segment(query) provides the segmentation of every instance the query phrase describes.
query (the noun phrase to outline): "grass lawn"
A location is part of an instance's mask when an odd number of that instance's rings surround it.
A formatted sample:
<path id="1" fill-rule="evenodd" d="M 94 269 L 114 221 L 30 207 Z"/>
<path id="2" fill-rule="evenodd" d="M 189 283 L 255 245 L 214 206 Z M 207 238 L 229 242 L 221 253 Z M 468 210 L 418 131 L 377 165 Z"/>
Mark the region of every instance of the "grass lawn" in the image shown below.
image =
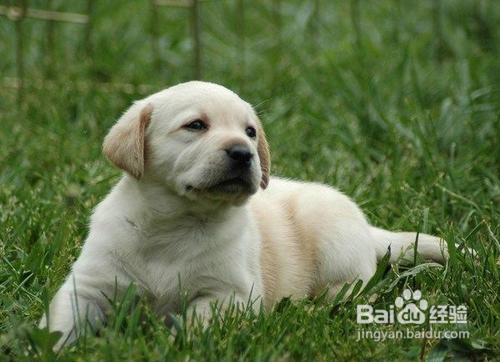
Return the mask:
<path id="1" fill-rule="evenodd" d="M 497 0 L 347 1 L 311 1 L 244 1 L 244 24 L 236 1 L 211 1 L 201 3 L 202 78 L 232 88 L 258 109 L 270 140 L 274 175 L 329 183 L 354 198 L 375 225 L 394 230 L 417 230 L 443 236 L 450 244 L 475 248 L 477 257 L 452 248 L 449 262 L 443 268 L 417 261 L 416 268 L 382 265 L 371 289 L 345 301 L 329 301 L 322 298 L 293 303 L 285 299 L 268 314 L 226 312 L 223 322 L 215 320 L 208 329 L 184 329 L 180 318 L 175 339 L 165 325 L 149 311 L 146 302 L 129 299 L 119 303 L 99 337 L 90 334 L 59 354 L 62 360 L 301 360 L 441 360 L 450 359 L 492 360 L 500 358 L 499 314 L 500 192 L 500 4 Z M 0 360 L 52 359 L 53 335 L 35 327 L 46 305 L 62 282 L 84 241 L 91 212 L 121 174 L 101 156 L 101 142 L 108 129 L 133 100 L 193 76 L 188 10 L 162 7 L 156 15 L 159 57 L 152 54 L 150 9 L 147 1 L 95 1 L 90 58 L 83 47 L 84 30 L 80 25 L 55 24 L 53 48 L 46 42 L 47 22 L 23 20 L 25 73 L 25 87 L 20 105 L 10 79 L 0 79 L 0 256 Z M 355 305 L 370 302 L 377 308 L 388 308 L 406 288 L 419 289 L 430 305 L 467 305 L 468 323 L 459 327 L 470 332 L 468 339 L 358 339 Z M 15 23 L 0 17 L 0 70 L 2 77 L 15 77 Z M 56 9 L 76 12 L 85 10 L 84 1 L 52 1 Z M 398 331 L 403 325 L 368 325 L 367 330 Z M 48 1 L 32 0 L 32 7 L 45 7 Z M 445 325 L 440 328 L 456 330 L 456 325 Z"/>

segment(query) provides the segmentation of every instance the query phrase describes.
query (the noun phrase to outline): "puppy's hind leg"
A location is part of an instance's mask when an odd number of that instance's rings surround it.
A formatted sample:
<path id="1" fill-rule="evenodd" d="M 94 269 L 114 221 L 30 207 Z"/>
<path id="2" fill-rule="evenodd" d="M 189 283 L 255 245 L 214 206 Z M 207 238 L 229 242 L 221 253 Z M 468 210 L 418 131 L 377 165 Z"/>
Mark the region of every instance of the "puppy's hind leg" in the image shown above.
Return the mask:
<path id="1" fill-rule="evenodd" d="M 348 197 L 329 187 L 314 185 L 306 187 L 295 200 L 295 219 L 306 236 L 303 240 L 308 240 L 314 247 L 314 256 L 316 271 L 313 290 L 314 294 L 321 293 L 327 288 L 329 297 L 335 297 L 347 282 L 352 284 L 346 296 L 352 293 L 355 283 L 360 279 L 364 286 L 375 273 L 377 260 L 375 246 L 369 225 L 361 210 Z"/>
<path id="2" fill-rule="evenodd" d="M 344 287 L 347 282 L 351 284 L 347 290 L 343 298 L 349 297 L 353 291 L 358 281 L 361 280 L 363 288 L 374 274 L 376 270 L 376 258 L 375 249 L 373 246 L 373 238 L 369 231 L 368 226 L 363 219 L 355 220 L 351 219 L 343 220 L 335 220 L 322 236 L 318 242 L 318 284 L 319 290 L 328 288 L 328 296 L 333 299 Z"/>

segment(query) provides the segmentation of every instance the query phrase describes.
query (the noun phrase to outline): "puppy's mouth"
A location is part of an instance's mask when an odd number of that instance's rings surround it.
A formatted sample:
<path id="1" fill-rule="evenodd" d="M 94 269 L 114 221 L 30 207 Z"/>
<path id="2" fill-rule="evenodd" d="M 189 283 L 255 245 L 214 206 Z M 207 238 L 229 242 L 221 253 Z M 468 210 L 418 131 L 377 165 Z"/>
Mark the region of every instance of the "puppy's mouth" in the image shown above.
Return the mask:
<path id="1" fill-rule="evenodd" d="M 240 193 L 245 191 L 251 189 L 251 185 L 246 179 L 239 177 L 235 177 L 218 183 L 206 189 L 206 191 L 210 192 L 221 193 Z"/>
<path id="2" fill-rule="evenodd" d="M 245 178 L 241 177 L 234 177 L 216 183 L 212 185 L 201 188 L 196 188 L 190 185 L 185 188 L 189 191 L 194 191 L 206 193 L 217 194 L 233 194 L 252 193 L 253 187 L 249 180 Z"/>

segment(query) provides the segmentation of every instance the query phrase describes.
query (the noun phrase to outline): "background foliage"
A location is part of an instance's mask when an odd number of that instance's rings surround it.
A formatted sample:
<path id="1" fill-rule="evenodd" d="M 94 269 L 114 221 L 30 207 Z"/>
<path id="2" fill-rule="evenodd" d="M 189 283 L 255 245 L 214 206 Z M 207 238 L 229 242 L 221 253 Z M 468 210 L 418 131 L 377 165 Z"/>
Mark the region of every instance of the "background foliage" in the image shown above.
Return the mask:
<path id="1" fill-rule="evenodd" d="M 201 3 L 202 78 L 228 86 L 254 105 L 261 115 L 272 147 L 274 175 L 330 183 L 356 199 L 375 225 L 393 229 L 419 230 L 444 236 L 449 242 L 476 248 L 477 258 L 454 252 L 444 269 L 424 265 L 403 275 L 401 267 L 387 267 L 373 290 L 347 302 L 317 300 L 294 303 L 285 300 L 269 315 L 227 312 L 224 324 L 216 320 L 209 330 L 184 330 L 180 320 L 176 338 L 141 302 L 121 301 L 100 337 L 89 336 L 60 356 L 65 360 L 122 359 L 267 360 L 299 359 L 340 360 L 401 360 L 459 358 L 494 359 L 500 350 L 498 326 L 500 159 L 498 140 L 500 133 L 500 4 L 494 0 L 395 1 L 215 1 Z M 23 98 L 19 101 L 11 78 L 15 76 L 15 23 L 0 17 L 0 125 L 0 359 L 52 358 L 53 336 L 34 327 L 45 305 L 62 281 L 84 240 L 91 211 L 117 180 L 120 173 L 105 162 L 99 147 L 107 130 L 132 101 L 193 76 L 192 47 L 188 25 L 189 13 L 186 9 L 162 8 L 152 17 L 148 1 L 95 1 L 92 20 L 91 49 L 86 49 L 81 25 L 55 24 L 54 47 L 46 43 L 47 22 L 23 20 L 25 73 Z M 470 341 L 423 340 L 356 341 L 355 305 L 377 294 L 375 305 L 384 308 L 407 286 L 421 289 L 430 304 L 464 304 L 468 305 Z M 51 1 L 56 10 L 85 11 L 85 1 Z M 159 32 L 159 59 L 152 50 L 151 31 Z M 32 0 L 30 7 L 45 8 L 49 1 Z"/>

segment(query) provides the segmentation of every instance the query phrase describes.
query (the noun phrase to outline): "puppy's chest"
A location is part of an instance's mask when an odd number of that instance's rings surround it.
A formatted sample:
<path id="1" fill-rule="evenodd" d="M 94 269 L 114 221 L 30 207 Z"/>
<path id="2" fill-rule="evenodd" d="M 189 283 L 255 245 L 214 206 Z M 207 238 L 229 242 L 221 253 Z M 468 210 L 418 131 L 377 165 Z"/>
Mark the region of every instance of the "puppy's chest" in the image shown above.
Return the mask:
<path id="1" fill-rule="evenodd" d="M 197 227 L 185 228 L 179 227 L 174 229 L 157 227 L 142 235 L 135 251 L 122 257 L 121 263 L 126 275 L 139 286 L 143 293 L 162 303 L 173 303 L 178 300 L 182 293 L 189 298 L 197 293 L 201 288 L 205 287 L 206 280 L 220 280 L 224 278 L 220 271 L 220 262 L 230 253 L 231 241 L 207 228 Z"/>

